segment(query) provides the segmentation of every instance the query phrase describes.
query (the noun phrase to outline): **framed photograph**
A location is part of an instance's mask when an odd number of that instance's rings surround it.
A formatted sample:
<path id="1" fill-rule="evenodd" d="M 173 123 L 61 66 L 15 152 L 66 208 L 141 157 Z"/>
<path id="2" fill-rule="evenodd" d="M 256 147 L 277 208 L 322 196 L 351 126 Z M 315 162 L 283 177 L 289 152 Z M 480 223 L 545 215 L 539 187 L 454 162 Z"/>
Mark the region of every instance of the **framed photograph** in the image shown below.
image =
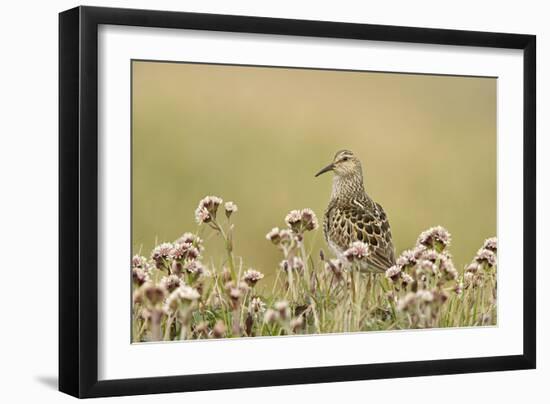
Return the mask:
<path id="1" fill-rule="evenodd" d="M 59 389 L 78 398 L 477 372 L 535 368 L 535 317 L 535 36 L 529 35 L 174 12 L 80 7 L 59 14 L 60 149 Z"/>

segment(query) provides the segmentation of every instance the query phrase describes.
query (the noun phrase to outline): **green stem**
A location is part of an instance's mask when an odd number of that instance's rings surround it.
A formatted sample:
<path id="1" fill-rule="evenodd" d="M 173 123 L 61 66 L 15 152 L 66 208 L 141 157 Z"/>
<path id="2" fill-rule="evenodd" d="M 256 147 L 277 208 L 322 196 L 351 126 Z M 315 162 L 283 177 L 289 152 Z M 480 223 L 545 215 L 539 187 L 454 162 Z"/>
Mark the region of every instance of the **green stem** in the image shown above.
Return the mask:
<path id="1" fill-rule="evenodd" d="M 230 269 L 231 275 L 233 281 L 237 282 L 237 276 L 235 271 L 234 260 L 232 251 L 233 249 L 231 244 L 233 243 L 228 239 L 228 234 L 224 231 L 222 226 L 221 226 L 212 218 L 211 222 L 214 229 L 219 231 L 221 235 L 224 240 L 226 252 L 227 252 L 228 264 Z"/>

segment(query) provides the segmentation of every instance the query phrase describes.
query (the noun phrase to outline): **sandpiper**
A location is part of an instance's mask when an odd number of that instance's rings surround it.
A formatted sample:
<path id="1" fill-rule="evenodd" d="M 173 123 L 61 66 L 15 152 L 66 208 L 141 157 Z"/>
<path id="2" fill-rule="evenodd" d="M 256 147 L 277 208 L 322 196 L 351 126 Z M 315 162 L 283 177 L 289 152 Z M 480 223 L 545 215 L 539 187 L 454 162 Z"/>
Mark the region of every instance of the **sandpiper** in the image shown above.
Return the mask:
<path id="1" fill-rule="evenodd" d="M 324 215 L 323 229 L 326 241 L 333 252 L 339 257 L 356 241 L 366 243 L 369 247 L 369 253 L 361 270 L 371 272 L 382 272 L 395 264 L 395 255 L 391 232 L 387 217 L 381 205 L 372 200 L 368 195 L 364 188 L 361 162 L 350 150 L 341 150 L 336 153 L 332 163 L 320 170 L 315 176 L 331 171 L 334 173 L 332 191 L 329 203 Z"/>

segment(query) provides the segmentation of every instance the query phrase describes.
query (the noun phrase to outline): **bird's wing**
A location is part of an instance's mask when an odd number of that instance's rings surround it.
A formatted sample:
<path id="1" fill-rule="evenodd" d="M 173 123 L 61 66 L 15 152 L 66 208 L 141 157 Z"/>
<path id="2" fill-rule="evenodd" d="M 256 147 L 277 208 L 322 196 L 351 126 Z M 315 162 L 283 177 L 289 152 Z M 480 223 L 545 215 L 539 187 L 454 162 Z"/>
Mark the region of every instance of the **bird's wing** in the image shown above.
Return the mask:
<path id="1" fill-rule="evenodd" d="M 335 206 L 327 210 L 325 231 L 327 238 L 336 244 L 343 250 L 347 249 L 353 241 L 362 241 L 369 245 L 371 254 L 367 259 L 367 263 L 378 270 L 383 271 L 395 264 L 395 257 L 390 226 L 386 215 L 380 204 L 373 204 L 371 208 L 362 203 L 358 202 L 345 208 L 340 208 Z"/>

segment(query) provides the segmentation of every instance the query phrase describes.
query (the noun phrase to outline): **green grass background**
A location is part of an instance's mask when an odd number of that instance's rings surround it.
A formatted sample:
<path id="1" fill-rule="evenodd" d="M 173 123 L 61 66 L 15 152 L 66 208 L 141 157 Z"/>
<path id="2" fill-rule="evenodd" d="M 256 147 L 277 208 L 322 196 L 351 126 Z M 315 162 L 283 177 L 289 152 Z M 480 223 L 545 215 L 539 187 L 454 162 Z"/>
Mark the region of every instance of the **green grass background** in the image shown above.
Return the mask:
<path id="1" fill-rule="evenodd" d="M 311 207 L 321 220 L 330 195 L 331 173 L 314 179 L 316 172 L 331 161 L 335 151 L 344 148 L 351 149 L 362 160 L 367 193 L 384 207 L 389 216 L 397 251 L 411 247 L 422 230 L 435 225 L 445 226 L 453 235 L 452 251 L 458 268 L 468 263 L 484 239 L 496 234 L 496 79 L 421 75 L 147 62 L 133 61 L 133 131 L 132 135 L 133 169 L 132 221 L 133 252 L 147 255 L 157 242 L 173 240 L 186 231 L 195 231 L 194 210 L 202 197 L 213 194 L 238 203 L 239 211 L 235 216 L 235 254 L 243 257 L 245 267 L 253 267 L 267 274 L 266 281 L 273 280 L 280 254 L 264 237 L 271 227 L 284 225 L 284 216 L 291 209 Z M 206 230 L 205 264 L 219 265 L 224 254 L 221 240 L 208 237 L 212 233 Z M 320 248 L 328 252 L 320 229 L 309 238 L 308 247 L 317 254 Z"/>

